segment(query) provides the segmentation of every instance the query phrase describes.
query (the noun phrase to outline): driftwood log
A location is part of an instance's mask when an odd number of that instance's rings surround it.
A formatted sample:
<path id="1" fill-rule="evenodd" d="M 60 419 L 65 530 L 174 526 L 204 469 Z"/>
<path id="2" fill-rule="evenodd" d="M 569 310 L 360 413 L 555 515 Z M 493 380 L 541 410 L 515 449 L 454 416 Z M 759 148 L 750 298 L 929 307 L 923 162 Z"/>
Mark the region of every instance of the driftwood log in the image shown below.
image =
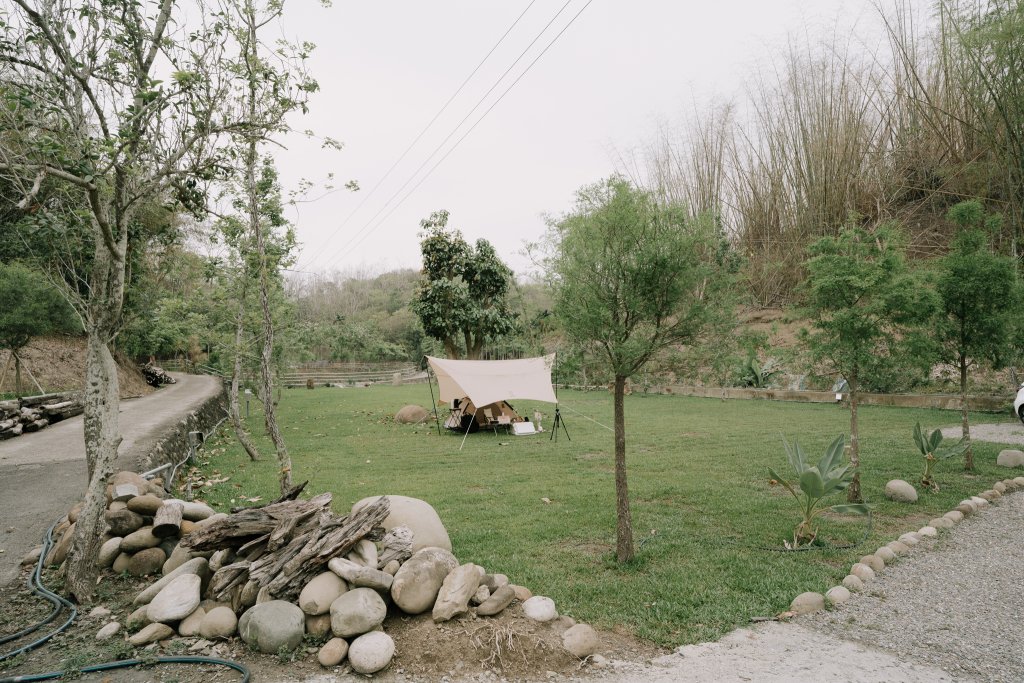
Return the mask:
<path id="1" fill-rule="evenodd" d="M 152 531 L 153 535 L 159 538 L 165 538 L 179 534 L 184 508 L 182 501 L 173 500 L 167 501 L 156 510 Z"/>
<path id="2" fill-rule="evenodd" d="M 330 512 L 331 493 L 326 493 L 307 501 L 288 501 L 242 510 L 206 527 L 194 530 L 181 541 L 185 547 L 195 551 L 235 548 L 236 561 L 219 569 L 211 579 L 209 594 L 216 600 L 230 600 L 249 581 L 275 598 L 290 600 L 295 598 L 307 582 L 323 571 L 330 559 L 345 554 L 364 538 L 380 535 L 380 525 L 387 516 L 390 504 L 387 496 L 349 516 L 341 517 Z"/>

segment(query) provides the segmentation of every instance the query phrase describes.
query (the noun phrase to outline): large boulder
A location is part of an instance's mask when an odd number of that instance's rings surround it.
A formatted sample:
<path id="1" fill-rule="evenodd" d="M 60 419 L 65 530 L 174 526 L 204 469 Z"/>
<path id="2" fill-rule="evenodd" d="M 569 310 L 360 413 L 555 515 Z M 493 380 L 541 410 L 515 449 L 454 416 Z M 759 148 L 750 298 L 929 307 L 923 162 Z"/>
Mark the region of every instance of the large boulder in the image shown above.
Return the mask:
<path id="1" fill-rule="evenodd" d="M 385 668 L 390 663 L 395 651 L 395 645 L 393 639 L 386 633 L 379 631 L 374 631 L 363 635 L 353 640 L 348 649 L 349 662 L 353 669 L 359 673 L 366 674 L 372 674 Z"/>
<path id="2" fill-rule="evenodd" d="M 403 564 L 395 575 L 391 589 L 391 596 L 397 606 L 408 614 L 420 614 L 433 606 L 445 577 L 458 566 L 458 561 L 449 551 L 441 548 L 425 548 L 415 553 Z"/>
<path id="3" fill-rule="evenodd" d="M 435 622 L 448 621 L 454 617 L 468 612 L 468 604 L 470 599 L 475 593 L 480 584 L 481 572 L 477 565 L 470 563 L 459 566 L 448 574 L 443 582 L 433 608 L 432 617 Z"/>
<path id="4" fill-rule="evenodd" d="M 299 594 L 298 603 L 305 614 L 314 616 L 324 614 L 330 611 L 332 603 L 349 589 L 346 582 L 331 570 L 318 575 L 308 582 Z"/>
<path id="5" fill-rule="evenodd" d="M 400 495 L 387 495 L 390 503 L 388 516 L 383 520 L 382 526 L 387 530 L 400 526 L 405 526 L 413 532 L 413 552 L 429 547 L 437 547 L 451 552 L 452 545 L 446 530 L 438 514 L 430 504 L 422 500 Z M 352 508 L 353 513 L 376 501 L 381 496 L 373 496 L 358 501 Z"/>
<path id="6" fill-rule="evenodd" d="M 429 417 L 430 413 L 424 408 L 418 405 L 406 405 L 397 412 L 394 419 L 398 424 L 418 424 L 423 422 Z"/>
<path id="7" fill-rule="evenodd" d="M 1004 449 L 998 454 L 996 464 L 1000 466 L 1009 468 L 1024 467 L 1024 451 L 1012 449 Z"/>
<path id="8" fill-rule="evenodd" d="M 885 487 L 884 492 L 885 496 L 892 501 L 906 503 L 913 503 L 917 501 L 918 495 L 916 490 L 912 485 L 905 481 L 896 479 L 888 482 Z"/>
<path id="9" fill-rule="evenodd" d="M 196 610 L 200 602 L 200 577 L 194 574 L 184 574 L 175 578 L 158 593 L 149 604 L 147 611 L 147 616 L 151 622 L 167 623 L 180 621 Z"/>
<path id="10" fill-rule="evenodd" d="M 331 623 L 331 628 L 334 635 L 340 637 L 347 637 L 359 635 L 371 631 L 379 626 L 387 615 L 387 607 L 384 601 L 377 592 L 369 588 L 356 588 L 341 595 L 330 605 Z"/>
<path id="11" fill-rule="evenodd" d="M 281 600 L 272 600 L 254 606 L 245 612 L 239 620 L 238 625 L 239 636 L 250 646 L 266 654 L 277 654 L 282 650 L 293 650 L 301 643 L 304 632 L 305 615 L 297 605 Z"/>

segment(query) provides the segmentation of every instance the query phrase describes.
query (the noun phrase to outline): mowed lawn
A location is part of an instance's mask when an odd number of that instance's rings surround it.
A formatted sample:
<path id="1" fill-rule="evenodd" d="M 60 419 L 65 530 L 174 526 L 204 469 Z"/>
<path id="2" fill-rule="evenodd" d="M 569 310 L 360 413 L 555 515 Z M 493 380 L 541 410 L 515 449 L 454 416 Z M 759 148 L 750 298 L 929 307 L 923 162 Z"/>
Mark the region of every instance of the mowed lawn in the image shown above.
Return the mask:
<path id="1" fill-rule="evenodd" d="M 396 387 L 294 389 L 283 392 L 278 414 L 292 458 L 295 482 L 310 479 L 308 494 L 332 491 L 336 512 L 344 513 L 358 499 L 375 494 L 401 494 L 430 501 L 445 522 L 460 562 L 475 562 L 555 600 L 561 612 L 606 629 L 619 628 L 662 645 L 676 645 L 713 639 L 756 616 L 771 616 L 786 609 L 793 596 L 804 591 L 824 591 L 840 582 L 853 562 L 903 532 L 916 529 L 1010 473 L 994 464 L 1000 446 L 976 443 L 977 475 L 965 475 L 960 461 L 945 461 L 935 467 L 941 492 L 922 494 L 915 505 L 891 504 L 882 494 L 885 482 L 896 477 L 916 484 L 924 467 L 910 437 L 916 420 L 928 429 L 958 424 L 960 414 L 948 411 L 865 407 L 860 411 L 862 472 L 865 497 L 877 505 L 869 537 L 865 518 L 827 519 L 821 534 L 837 544 L 857 543 L 854 548 L 782 553 L 781 548 L 799 519 L 793 499 L 780 486 L 770 487 L 766 467 L 789 472 L 781 439 L 798 440 L 815 460 L 837 435 L 848 431 L 848 413 L 842 406 L 634 395 L 626 399 L 627 457 L 637 559 L 624 567 L 614 562 L 615 504 L 612 432 L 590 420 L 612 425 L 612 396 L 604 392 L 560 392 L 568 434 L 516 437 L 483 432 L 469 435 L 460 451 L 461 437 L 433 425 L 396 425 L 391 417 L 405 404 L 430 405 L 427 385 Z M 203 492 L 208 500 L 224 510 L 244 495 L 270 500 L 278 495 L 276 465 L 268 439 L 260 438 L 264 460 L 251 463 L 227 430 L 206 450 L 204 471 L 231 478 Z M 545 412 L 544 428 L 551 429 L 551 405 L 516 403 L 522 415 Z M 262 435 L 262 417 L 254 401 L 249 425 Z M 973 421 L 1007 421 L 1011 417 L 977 413 Z"/>

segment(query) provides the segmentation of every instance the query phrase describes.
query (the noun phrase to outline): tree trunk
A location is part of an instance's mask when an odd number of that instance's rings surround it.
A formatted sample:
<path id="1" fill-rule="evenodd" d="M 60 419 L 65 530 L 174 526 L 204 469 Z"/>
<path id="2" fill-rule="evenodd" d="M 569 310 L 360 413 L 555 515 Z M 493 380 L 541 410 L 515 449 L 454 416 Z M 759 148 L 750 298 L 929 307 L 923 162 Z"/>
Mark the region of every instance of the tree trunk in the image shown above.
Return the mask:
<path id="1" fill-rule="evenodd" d="M 850 401 L 850 462 L 855 469 L 854 476 L 847 490 L 848 502 L 853 503 L 863 503 L 860 482 L 860 471 L 858 417 L 857 411 L 858 407 L 858 393 L 855 375 L 848 379 Z"/>
<path id="2" fill-rule="evenodd" d="M 965 354 L 960 354 L 959 362 L 960 368 L 960 391 L 962 418 L 962 437 L 968 445 L 965 455 L 965 462 L 964 467 L 966 471 L 974 471 L 974 465 L 973 450 L 970 440 L 970 433 L 969 416 L 967 394 L 967 360 Z"/>
<path id="3" fill-rule="evenodd" d="M 238 310 L 236 316 L 236 326 L 233 352 L 234 360 L 229 396 L 229 412 L 236 437 L 252 461 L 259 461 L 259 452 L 250 435 L 243 425 L 240 416 L 239 395 L 240 379 L 242 368 L 242 340 L 244 323 L 246 288 L 243 286 L 240 294 Z M 244 282 L 247 273 L 243 272 L 240 276 Z"/>
<path id="4" fill-rule="evenodd" d="M 85 389 L 83 398 L 84 432 L 88 485 L 83 508 L 78 518 L 72 543 L 65 566 L 66 585 L 69 593 L 79 601 L 90 600 L 95 588 L 98 569 L 95 565 L 101 534 L 102 515 L 106 506 L 105 492 L 108 478 L 113 472 L 121 439 L 118 422 L 119 404 L 119 386 L 117 370 L 109 345 L 113 341 L 120 319 L 123 302 L 125 274 L 124 254 L 127 250 L 127 230 L 122 229 L 117 245 L 118 253 L 112 253 L 98 235 L 96 240 L 87 325 L 87 348 Z"/>
<path id="5" fill-rule="evenodd" d="M 279 465 L 279 481 L 282 494 L 292 488 L 290 457 L 276 420 L 276 408 L 273 398 L 273 380 L 271 374 L 274 328 L 269 299 L 268 257 L 260 204 L 260 191 L 257 183 L 258 147 L 258 137 L 249 137 L 245 160 L 245 188 L 248 201 L 249 227 L 255 238 L 259 270 L 258 277 L 262 322 L 263 340 L 260 358 L 260 369 L 265 423 L 267 431 L 274 445 Z M 251 121 L 257 120 L 257 98 L 259 90 L 258 75 L 254 67 L 259 63 L 256 18 L 252 5 L 247 2 L 245 9 L 248 28 L 248 41 L 246 47 L 246 62 L 248 66 L 248 109 Z"/>
<path id="6" fill-rule="evenodd" d="M 617 523 L 617 559 L 620 563 L 631 561 L 634 557 L 632 523 L 627 482 L 624 413 L 624 393 L 626 377 L 616 374 L 614 392 L 614 429 L 615 451 L 615 472 Z"/>
<path id="7" fill-rule="evenodd" d="M 15 374 L 16 396 L 20 398 L 22 394 L 21 371 L 21 360 L 16 349 L 12 352 L 15 362 Z"/>

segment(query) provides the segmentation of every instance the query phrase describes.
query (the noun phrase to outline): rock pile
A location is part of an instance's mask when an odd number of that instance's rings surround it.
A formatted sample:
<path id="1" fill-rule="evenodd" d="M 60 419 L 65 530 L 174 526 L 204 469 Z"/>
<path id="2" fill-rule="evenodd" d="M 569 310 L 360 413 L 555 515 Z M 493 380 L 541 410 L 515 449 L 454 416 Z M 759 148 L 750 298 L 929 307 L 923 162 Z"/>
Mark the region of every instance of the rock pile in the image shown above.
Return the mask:
<path id="1" fill-rule="evenodd" d="M 316 657 L 325 668 L 347 663 L 357 673 L 371 674 L 389 666 L 397 646 L 384 628 L 389 609 L 408 615 L 422 615 L 438 623 L 462 617 L 494 618 L 519 599 L 524 616 L 541 623 L 560 619 L 553 601 L 510 583 L 508 577 L 455 558 L 447 532 L 435 510 L 425 501 L 393 495 L 359 500 L 349 516 L 339 517 L 329 511 L 330 493 L 306 501 L 290 500 L 220 515 L 204 504 L 169 499 L 157 480 L 148 481 L 130 471 L 113 475 L 108 491 L 107 527 L 99 559 L 100 566 L 141 576 L 163 575 L 134 599 L 134 610 L 124 621 L 130 645 L 143 646 L 178 635 L 214 641 L 238 636 L 254 650 L 275 655 L 296 649 L 307 635 L 324 642 Z M 581 659 L 598 652 L 602 645 L 595 629 L 562 616 L 572 626 L 562 634 L 564 649 Z M 59 565 L 67 554 L 78 506 L 68 516 L 61 538 L 46 561 Z M 97 631 L 97 639 L 109 639 L 123 631 L 120 623 L 111 621 Z"/>

